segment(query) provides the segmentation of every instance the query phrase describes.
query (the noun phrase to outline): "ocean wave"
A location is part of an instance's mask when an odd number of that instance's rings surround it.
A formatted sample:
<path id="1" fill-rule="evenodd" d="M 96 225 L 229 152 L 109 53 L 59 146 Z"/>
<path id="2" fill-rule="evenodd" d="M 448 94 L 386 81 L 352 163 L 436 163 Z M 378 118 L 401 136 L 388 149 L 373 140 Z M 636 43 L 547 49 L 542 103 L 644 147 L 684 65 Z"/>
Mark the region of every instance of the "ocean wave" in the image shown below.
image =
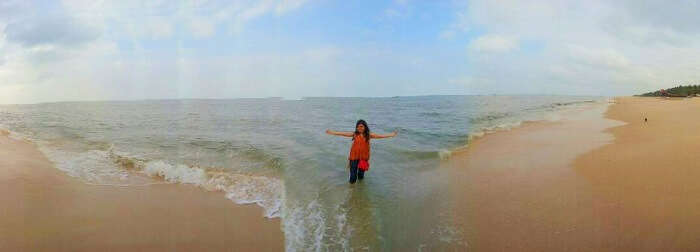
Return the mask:
<path id="1" fill-rule="evenodd" d="M 32 142 L 32 139 L 27 135 L 16 132 L 11 130 L 7 127 L 4 125 L 0 124 L 0 135 L 4 135 L 7 136 L 12 139 L 20 141 L 25 141 Z"/>
<path id="2" fill-rule="evenodd" d="M 456 146 L 448 148 L 442 148 L 434 150 L 399 150 L 396 152 L 410 158 L 420 160 L 437 158 L 441 160 L 446 160 L 450 158 L 453 153 L 467 148 L 471 142 L 483 136 L 497 132 L 511 130 L 520 126 L 525 122 L 530 122 L 527 120 L 519 120 L 517 121 L 503 123 L 491 126 L 484 126 L 475 129 L 471 132 L 464 136 L 460 135 L 448 136 L 454 139 L 453 142 L 458 143 Z M 443 137 L 446 135 L 440 135 L 433 133 L 426 133 L 423 134 L 433 135 Z M 462 141 L 460 145 L 460 141 Z"/>
<path id="3" fill-rule="evenodd" d="M 559 109 L 563 107 L 569 107 L 567 106 L 595 103 L 595 100 L 580 100 L 582 101 L 559 102 L 555 102 L 547 104 L 529 108 L 523 110 L 532 112 L 537 111 L 549 111 Z M 488 114 L 475 117 L 469 119 L 470 123 L 475 124 L 482 124 L 500 120 L 506 118 L 516 116 L 515 114 L 507 112 L 494 112 Z"/>
<path id="4" fill-rule="evenodd" d="M 492 113 L 485 115 L 479 116 L 472 118 L 469 119 L 470 123 L 475 124 L 483 123 L 497 120 L 511 116 L 512 116 L 512 113 L 504 112 L 501 112 L 497 113 Z"/>
<path id="5" fill-rule="evenodd" d="M 586 104 L 590 103 L 594 103 L 597 101 L 593 100 L 581 100 L 581 101 L 561 102 L 556 102 L 544 105 L 526 109 L 524 110 L 529 111 L 536 110 L 549 109 L 555 109 L 560 107 L 564 107 L 574 105 Z"/>
<path id="6" fill-rule="evenodd" d="M 450 148 L 444 148 L 436 150 L 420 151 L 401 151 L 398 152 L 415 159 L 430 159 L 437 158 L 441 160 L 446 160 L 452 157 L 453 153 L 457 152 L 469 147 L 469 144 L 477 139 L 489 134 L 504 131 L 509 131 L 522 125 L 523 123 L 532 121 L 526 120 L 521 121 L 515 121 L 508 123 L 503 123 L 491 126 L 484 126 L 473 131 L 466 136 L 463 144 Z"/>
<path id="7" fill-rule="evenodd" d="M 442 113 L 434 112 L 421 112 L 423 113 L 418 114 L 422 116 L 433 117 L 438 117 L 442 115 Z"/>
<path id="8" fill-rule="evenodd" d="M 138 178 L 132 178 L 127 170 L 120 170 L 111 159 L 109 151 L 100 150 L 90 150 L 78 153 L 60 150 L 49 146 L 46 144 L 38 144 L 39 149 L 49 160 L 53 162 L 56 168 L 64 172 L 70 176 L 78 178 L 89 184 L 106 185 L 135 185 L 142 181 L 137 182 Z"/>
<path id="9" fill-rule="evenodd" d="M 294 251 L 297 249 L 310 250 L 320 250 L 325 232 L 324 228 L 326 219 L 321 210 L 321 206 L 317 200 L 313 200 L 304 206 L 287 207 L 282 219 L 284 223 L 283 227 L 285 235 L 285 247 Z"/>
<path id="10" fill-rule="evenodd" d="M 448 159 L 452 154 L 452 151 L 448 149 L 441 149 L 439 150 L 431 151 L 403 150 L 399 150 L 397 151 L 399 154 L 415 160 L 423 160 L 439 158 L 439 159 L 444 160 Z"/>
<path id="11" fill-rule="evenodd" d="M 70 176 L 78 178 L 87 184 L 96 185 L 121 186 L 140 186 L 164 183 L 152 180 L 155 178 L 161 179 L 166 183 L 178 183 L 195 185 L 210 191 L 223 191 L 227 198 L 238 204 L 256 204 L 264 209 L 264 216 L 268 218 L 280 217 L 281 205 L 284 188 L 283 183 L 280 179 L 258 175 L 240 174 L 224 171 L 215 167 L 208 168 L 181 164 L 175 164 L 160 160 L 148 160 L 135 157 L 127 153 L 115 151 L 113 147 L 106 143 L 93 143 L 93 146 L 102 146 L 101 149 L 95 149 L 79 152 L 65 150 L 55 147 L 56 143 L 33 138 L 29 135 L 22 134 L 8 129 L 4 125 L 0 125 L 0 133 L 16 140 L 34 142 L 38 148 L 54 165 L 58 169 Z M 272 167 L 281 166 L 281 160 L 274 158 L 253 148 L 247 151 L 245 156 L 268 160 L 262 165 Z"/>
<path id="12" fill-rule="evenodd" d="M 278 170 L 283 166 L 282 159 L 263 149 L 250 144 L 235 143 L 231 141 L 219 140 L 210 140 L 197 138 L 183 143 L 196 148 L 201 148 L 216 151 L 216 152 L 230 154 L 232 151 L 246 160 L 254 162 L 261 163 L 263 167 Z"/>
<path id="13" fill-rule="evenodd" d="M 453 152 L 449 150 L 445 149 L 442 149 L 437 152 L 438 153 L 438 157 L 442 160 L 446 160 L 447 159 L 451 156 Z"/>
<path id="14" fill-rule="evenodd" d="M 415 136 L 415 137 L 428 139 L 435 138 L 436 138 L 459 139 L 467 136 L 466 134 L 454 133 L 448 134 L 436 132 L 433 132 L 425 130 L 418 130 L 414 128 L 402 127 L 397 127 L 396 130 L 398 130 L 402 134 Z"/>
<path id="15" fill-rule="evenodd" d="M 525 122 L 529 122 L 527 120 L 523 121 L 524 120 L 518 120 L 516 121 L 508 122 L 490 126 L 484 126 L 480 128 L 477 129 L 469 134 L 468 138 L 468 142 L 469 142 L 477 138 L 484 136 L 484 135 L 494 133 L 494 132 L 505 131 L 511 130 L 520 126 Z"/>
<path id="16" fill-rule="evenodd" d="M 221 191 L 225 192 L 227 198 L 238 204 L 256 204 L 264 209 L 264 216 L 268 218 L 280 217 L 281 204 L 284 187 L 282 181 L 278 179 L 262 176 L 249 175 L 218 171 L 214 171 L 203 168 L 178 164 L 171 164 L 161 160 L 146 162 L 143 166 L 143 173 L 153 177 L 159 177 L 171 183 L 193 184 L 210 191 Z"/>
<path id="17" fill-rule="evenodd" d="M 354 230 L 352 226 L 348 224 L 348 212 L 347 205 L 350 198 L 350 190 L 343 197 L 341 204 L 337 204 L 329 209 L 324 208 L 323 205 L 318 198 L 305 202 L 287 202 L 282 215 L 283 228 L 285 235 L 285 246 L 288 251 L 350 251 L 350 239 Z"/>
<path id="18" fill-rule="evenodd" d="M 399 128 L 402 132 L 424 138 L 442 138 L 453 145 L 449 147 L 432 150 L 413 150 L 399 149 L 394 152 L 409 158 L 417 160 L 433 159 L 446 160 L 450 158 L 453 153 L 457 152 L 469 147 L 469 144 L 477 139 L 489 134 L 511 130 L 519 127 L 525 123 L 543 121 L 558 121 L 567 116 L 565 115 L 571 111 L 567 108 L 576 108 L 574 105 L 597 103 L 593 100 L 582 100 L 584 101 L 558 102 L 530 109 L 530 113 L 522 115 L 518 115 L 506 112 L 500 113 L 493 113 L 472 118 L 469 120 L 473 127 L 467 135 L 453 134 L 443 134 L 406 128 Z M 550 110 L 546 108 L 554 108 L 554 110 Z"/>
<path id="19" fill-rule="evenodd" d="M 227 198 L 238 204 L 256 204 L 264 209 L 264 217 L 271 218 L 279 217 L 284 187 L 281 179 L 263 176 L 226 172 L 216 168 L 207 168 L 182 164 L 176 164 L 161 160 L 147 160 L 133 157 L 125 153 L 118 152 L 111 148 L 107 150 L 90 150 L 79 153 L 64 151 L 49 147 L 47 144 L 41 144 L 40 149 L 55 165 L 58 169 L 63 171 L 70 176 L 80 178 L 89 184 L 98 185 L 123 186 L 133 186 L 157 184 L 152 178 L 161 179 L 166 183 L 192 184 L 209 191 L 223 191 Z"/>

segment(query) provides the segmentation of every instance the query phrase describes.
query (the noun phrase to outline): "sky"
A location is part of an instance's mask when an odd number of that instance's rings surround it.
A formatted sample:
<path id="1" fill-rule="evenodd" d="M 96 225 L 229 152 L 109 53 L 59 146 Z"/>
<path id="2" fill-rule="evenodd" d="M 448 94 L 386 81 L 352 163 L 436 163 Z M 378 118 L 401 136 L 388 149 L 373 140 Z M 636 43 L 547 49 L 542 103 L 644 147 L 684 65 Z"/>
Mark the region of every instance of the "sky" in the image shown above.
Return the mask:
<path id="1" fill-rule="evenodd" d="M 700 0 L 618 0 L 614 1 L 524 0 L 423 1 L 413 0 L 371 1 L 293 0 L 175 1 L 94 1 L 28 1 L 4 0 L 0 3 L 0 104 L 66 101 L 201 98 L 217 99 L 261 97 L 281 97 L 292 99 L 314 96 L 352 96 L 373 97 L 427 95 L 555 94 L 578 95 L 630 95 L 683 84 L 700 84 L 700 4 Z"/>

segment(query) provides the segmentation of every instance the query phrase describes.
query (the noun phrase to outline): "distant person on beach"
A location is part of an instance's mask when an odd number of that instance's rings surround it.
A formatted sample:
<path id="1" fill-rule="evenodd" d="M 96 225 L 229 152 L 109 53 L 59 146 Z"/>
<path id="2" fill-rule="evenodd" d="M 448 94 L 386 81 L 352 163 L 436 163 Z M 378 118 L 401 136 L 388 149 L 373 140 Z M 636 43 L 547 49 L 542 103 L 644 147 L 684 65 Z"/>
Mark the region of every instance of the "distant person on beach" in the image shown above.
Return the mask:
<path id="1" fill-rule="evenodd" d="M 370 139 L 379 138 L 386 138 L 393 137 L 397 135 L 396 131 L 390 134 L 383 135 L 371 133 L 367 123 L 361 119 L 356 122 L 356 127 L 354 132 L 341 132 L 326 130 L 326 134 L 349 137 L 352 137 L 353 144 L 352 144 L 348 158 L 350 166 L 350 178 L 349 183 L 354 184 L 358 179 L 361 180 L 364 178 L 364 173 L 369 169 L 370 149 Z"/>
<path id="2" fill-rule="evenodd" d="M 647 122 L 647 118 L 645 116 L 644 121 Z"/>

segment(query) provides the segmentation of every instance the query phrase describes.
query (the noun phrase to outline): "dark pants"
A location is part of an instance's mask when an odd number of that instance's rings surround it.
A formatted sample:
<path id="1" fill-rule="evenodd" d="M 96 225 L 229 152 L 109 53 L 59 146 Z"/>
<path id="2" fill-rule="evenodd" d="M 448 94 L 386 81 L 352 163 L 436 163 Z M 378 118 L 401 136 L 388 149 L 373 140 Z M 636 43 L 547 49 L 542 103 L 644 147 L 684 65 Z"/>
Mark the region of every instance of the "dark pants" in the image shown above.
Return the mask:
<path id="1" fill-rule="evenodd" d="M 358 166 L 359 162 L 359 160 L 350 160 L 350 178 L 349 183 L 353 184 L 354 183 L 355 183 L 357 179 L 362 180 L 364 177 L 364 171 L 359 170 Z"/>

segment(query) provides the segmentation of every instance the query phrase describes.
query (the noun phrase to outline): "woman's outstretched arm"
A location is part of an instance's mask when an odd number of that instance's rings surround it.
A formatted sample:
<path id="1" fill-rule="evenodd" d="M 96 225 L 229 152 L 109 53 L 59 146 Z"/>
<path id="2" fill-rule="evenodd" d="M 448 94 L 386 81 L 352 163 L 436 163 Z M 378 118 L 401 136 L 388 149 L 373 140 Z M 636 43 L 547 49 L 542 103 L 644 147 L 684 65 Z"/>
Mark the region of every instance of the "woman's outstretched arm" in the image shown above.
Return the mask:
<path id="1" fill-rule="evenodd" d="M 373 138 L 388 138 L 393 137 L 397 135 L 397 131 L 395 131 L 389 134 L 380 134 L 370 133 L 370 137 Z"/>
<path id="2" fill-rule="evenodd" d="M 332 135 L 342 136 L 349 137 L 353 137 L 354 133 L 355 132 L 341 132 L 329 130 L 326 130 L 326 133 Z"/>

